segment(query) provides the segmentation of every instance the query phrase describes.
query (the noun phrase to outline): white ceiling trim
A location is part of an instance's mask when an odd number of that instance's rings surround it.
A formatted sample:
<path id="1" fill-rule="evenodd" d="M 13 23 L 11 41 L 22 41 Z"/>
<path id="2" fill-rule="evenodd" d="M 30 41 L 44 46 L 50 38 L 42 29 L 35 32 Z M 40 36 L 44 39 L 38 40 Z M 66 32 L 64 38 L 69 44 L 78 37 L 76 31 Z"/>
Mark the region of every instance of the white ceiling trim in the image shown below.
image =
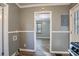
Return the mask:
<path id="1" fill-rule="evenodd" d="M 23 5 L 25 6 L 18 4 L 20 3 L 16 3 L 16 5 L 20 8 L 26 8 L 33 7 L 44 6 L 51 6 L 62 5 L 70 5 L 70 3 L 57 3 L 45 4 L 39 4 L 27 5 Z"/>

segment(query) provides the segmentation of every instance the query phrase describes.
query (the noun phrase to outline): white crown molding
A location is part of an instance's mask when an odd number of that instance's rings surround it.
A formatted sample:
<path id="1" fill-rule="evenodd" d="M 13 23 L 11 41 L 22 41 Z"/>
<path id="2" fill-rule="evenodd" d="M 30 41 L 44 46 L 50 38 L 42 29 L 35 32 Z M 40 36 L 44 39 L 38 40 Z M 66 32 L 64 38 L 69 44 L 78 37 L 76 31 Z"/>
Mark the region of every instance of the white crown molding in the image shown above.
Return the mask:
<path id="1" fill-rule="evenodd" d="M 63 5 L 70 5 L 70 3 L 50 3 L 46 4 L 48 3 L 44 4 L 38 4 L 26 5 L 23 6 L 18 3 L 15 4 L 20 8 L 26 8 L 33 7 L 44 6 L 52 6 Z"/>
<path id="2" fill-rule="evenodd" d="M 20 9 L 21 7 L 17 2 L 16 4 Z"/>

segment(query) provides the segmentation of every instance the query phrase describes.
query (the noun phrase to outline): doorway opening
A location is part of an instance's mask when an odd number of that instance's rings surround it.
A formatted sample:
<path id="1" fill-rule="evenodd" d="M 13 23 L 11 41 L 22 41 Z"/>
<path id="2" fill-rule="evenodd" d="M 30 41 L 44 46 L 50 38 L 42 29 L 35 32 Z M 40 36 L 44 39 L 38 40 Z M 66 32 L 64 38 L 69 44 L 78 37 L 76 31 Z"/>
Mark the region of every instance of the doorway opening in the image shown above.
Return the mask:
<path id="1" fill-rule="evenodd" d="M 40 12 L 36 12 L 34 13 L 35 19 L 34 18 L 35 22 L 34 20 L 35 24 L 35 54 L 41 56 L 52 55 L 50 54 L 51 48 L 51 26 L 50 28 L 51 24 L 51 21 L 52 23 L 51 18 L 51 13 L 52 15 L 51 11 L 42 11 Z"/>

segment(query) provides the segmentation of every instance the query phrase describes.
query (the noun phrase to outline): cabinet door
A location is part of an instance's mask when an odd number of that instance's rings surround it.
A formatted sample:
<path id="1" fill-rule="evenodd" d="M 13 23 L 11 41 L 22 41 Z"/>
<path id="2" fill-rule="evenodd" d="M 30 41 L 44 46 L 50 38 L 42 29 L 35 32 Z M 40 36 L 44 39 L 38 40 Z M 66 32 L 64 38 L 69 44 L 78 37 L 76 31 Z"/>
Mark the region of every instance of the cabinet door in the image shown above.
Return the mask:
<path id="1" fill-rule="evenodd" d="M 75 7 L 70 10 L 70 42 L 79 42 L 79 5 L 78 3 Z"/>
<path id="2" fill-rule="evenodd" d="M 0 7 L 0 57 L 2 54 L 2 7 Z"/>

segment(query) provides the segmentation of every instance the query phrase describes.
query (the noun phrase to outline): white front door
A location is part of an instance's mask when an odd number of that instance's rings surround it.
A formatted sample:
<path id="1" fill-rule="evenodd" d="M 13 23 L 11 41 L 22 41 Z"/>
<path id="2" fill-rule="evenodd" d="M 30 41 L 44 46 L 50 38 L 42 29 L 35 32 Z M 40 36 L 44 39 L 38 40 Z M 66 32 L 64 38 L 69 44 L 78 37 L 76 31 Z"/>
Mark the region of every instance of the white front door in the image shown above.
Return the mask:
<path id="1" fill-rule="evenodd" d="M 70 10 L 70 42 L 79 42 L 79 4 L 78 4 Z"/>
<path id="2" fill-rule="evenodd" d="M 0 57 L 2 54 L 2 7 L 0 5 Z"/>

